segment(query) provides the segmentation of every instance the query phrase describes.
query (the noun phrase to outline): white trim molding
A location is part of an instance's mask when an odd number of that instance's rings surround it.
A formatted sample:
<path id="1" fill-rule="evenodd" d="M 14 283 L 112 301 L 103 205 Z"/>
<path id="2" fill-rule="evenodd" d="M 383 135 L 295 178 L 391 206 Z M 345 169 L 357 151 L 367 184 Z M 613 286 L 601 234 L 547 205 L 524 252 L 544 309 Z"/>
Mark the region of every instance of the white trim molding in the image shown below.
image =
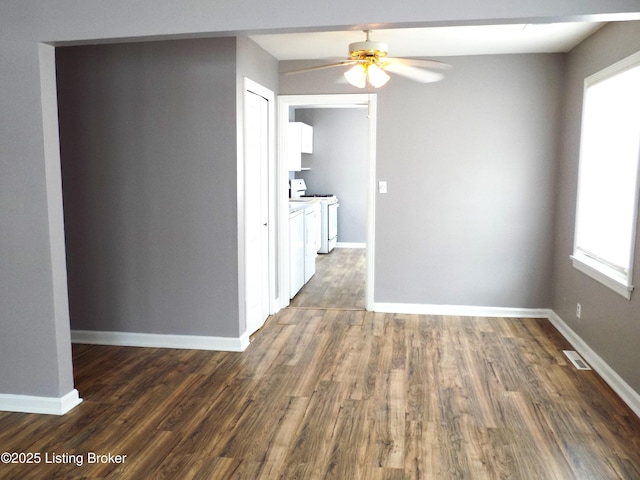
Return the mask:
<path id="1" fill-rule="evenodd" d="M 633 411 L 640 418 L 640 395 L 629 385 L 574 331 L 553 311 L 549 310 L 549 320 L 561 334 L 603 379 Z"/>
<path id="2" fill-rule="evenodd" d="M 578 254 L 570 255 L 572 261 L 573 267 L 602 284 L 630 301 L 634 287 L 628 283 L 630 276 L 623 275 L 604 265 L 584 255 Z"/>
<path id="3" fill-rule="evenodd" d="M 82 402 L 77 390 L 74 389 L 62 397 L 45 397 L 24 395 L 4 394 L 0 394 L 0 411 L 23 413 L 50 414 L 51 415 L 64 415 Z"/>
<path id="4" fill-rule="evenodd" d="M 191 349 L 217 351 L 242 352 L 249 346 L 249 337 L 246 333 L 239 337 L 222 337 L 187 335 L 159 334 L 123 332 L 100 331 L 71 330 L 71 343 L 84 344 L 162 348 Z"/>
<path id="5" fill-rule="evenodd" d="M 373 311 L 385 313 L 395 313 L 433 315 L 454 316 L 476 316 L 524 318 L 548 318 L 550 310 L 546 309 L 515 308 L 503 307 L 470 306 L 460 305 L 443 305 L 421 304 L 387 303 L 374 303 Z"/>

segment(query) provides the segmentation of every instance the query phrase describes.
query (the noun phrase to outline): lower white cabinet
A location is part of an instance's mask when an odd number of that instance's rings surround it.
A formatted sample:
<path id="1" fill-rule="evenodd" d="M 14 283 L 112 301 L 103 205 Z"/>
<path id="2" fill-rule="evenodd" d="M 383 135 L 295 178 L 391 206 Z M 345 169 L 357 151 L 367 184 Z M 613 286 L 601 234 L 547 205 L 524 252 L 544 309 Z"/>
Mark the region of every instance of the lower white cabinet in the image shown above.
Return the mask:
<path id="1" fill-rule="evenodd" d="M 293 298 L 303 286 L 305 282 L 305 240 L 304 209 L 300 208 L 290 213 L 289 220 L 289 252 L 290 256 L 289 263 L 289 286 L 290 284 L 289 299 Z"/>
<path id="2" fill-rule="evenodd" d="M 309 204 L 305 209 L 305 283 L 309 281 L 316 271 L 315 264 L 317 255 L 320 248 L 320 222 L 321 208 L 320 203 L 317 201 Z"/>
<path id="3" fill-rule="evenodd" d="M 312 277 L 315 273 L 315 265 L 317 254 L 320 249 L 321 209 L 320 201 L 311 201 L 298 204 L 290 210 L 289 219 L 289 265 L 290 289 L 288 298 L 292 299 L 298 292 Z"/>

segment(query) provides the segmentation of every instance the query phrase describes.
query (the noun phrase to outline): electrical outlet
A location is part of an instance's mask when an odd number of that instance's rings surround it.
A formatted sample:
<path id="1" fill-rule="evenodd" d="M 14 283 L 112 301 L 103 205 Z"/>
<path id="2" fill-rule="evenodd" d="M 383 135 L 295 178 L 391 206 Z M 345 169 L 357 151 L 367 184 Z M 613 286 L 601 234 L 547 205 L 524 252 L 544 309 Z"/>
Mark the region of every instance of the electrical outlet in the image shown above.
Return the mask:
<path id="1" fill-rule="evenodd" d="M 579 303 L 577 303 L 576 308 L 576 314 L 577 318 L 581 318 L 581 304 Z"/>

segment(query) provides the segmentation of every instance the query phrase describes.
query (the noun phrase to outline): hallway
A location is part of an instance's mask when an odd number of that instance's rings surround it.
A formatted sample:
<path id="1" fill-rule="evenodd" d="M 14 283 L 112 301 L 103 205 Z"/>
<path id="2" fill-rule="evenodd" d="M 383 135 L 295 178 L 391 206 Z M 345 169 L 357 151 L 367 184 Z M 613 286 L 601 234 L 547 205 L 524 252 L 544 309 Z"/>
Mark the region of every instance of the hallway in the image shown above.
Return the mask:
<path id="1" fill-rule="evenodd" d="M 289 308 L 334 308 L 363 310 L 365 306 L 366 284 L 366 249 L 352 248 L 335 248 L 331 253 L 318 255 L 316 262 L 316 273 L 310 280 L 291 301 Z"/>

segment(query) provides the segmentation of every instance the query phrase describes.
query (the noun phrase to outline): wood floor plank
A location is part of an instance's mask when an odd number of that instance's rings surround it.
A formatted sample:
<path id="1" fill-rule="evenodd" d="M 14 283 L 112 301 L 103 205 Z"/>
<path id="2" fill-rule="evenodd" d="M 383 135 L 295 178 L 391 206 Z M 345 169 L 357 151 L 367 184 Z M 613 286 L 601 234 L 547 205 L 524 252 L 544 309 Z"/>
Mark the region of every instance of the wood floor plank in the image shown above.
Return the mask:
<path id="1" fill-rule="evenodd" d="M 363 478 L 366 467 L 366 450 L 365 445 L 361 440 L 367 428 L 367 400 L 347 400 L 342 402 L 337 415 L 335 427 L 330 440 L 331 450 L 323 478 L 340 480 L 350 478 Z"/>
<path id="2" fill-rule="evenodd" d="M 324 472 L 328 464 L 331 451 L 329 440 L 335 427 L 336 420 L 340 405 L 337 398 L 339 387 L 335 382 L 323 381 L 318 384 L 310 399 L 308 407 L 302 420 L 294 435 L 294 439 L 287 458 L 287 463 L 294 466 L 306 465 L 311 466 L 313 474 L 318 475 Z"/>
<path id="3" fill-rule="evenodd" d="M 278 477 L 287 465 L 287 456 L 289 451 L 292 450 L 296 431 L 301 423 L 309 405 L 309 397 L 288 397 L 288 401 L 285 412 L 279 423 L 278 429 L 274 437 L 272 445 L 266 452 L 262 470 L 260 472 L 260 478 L 270 479 Z"/>

